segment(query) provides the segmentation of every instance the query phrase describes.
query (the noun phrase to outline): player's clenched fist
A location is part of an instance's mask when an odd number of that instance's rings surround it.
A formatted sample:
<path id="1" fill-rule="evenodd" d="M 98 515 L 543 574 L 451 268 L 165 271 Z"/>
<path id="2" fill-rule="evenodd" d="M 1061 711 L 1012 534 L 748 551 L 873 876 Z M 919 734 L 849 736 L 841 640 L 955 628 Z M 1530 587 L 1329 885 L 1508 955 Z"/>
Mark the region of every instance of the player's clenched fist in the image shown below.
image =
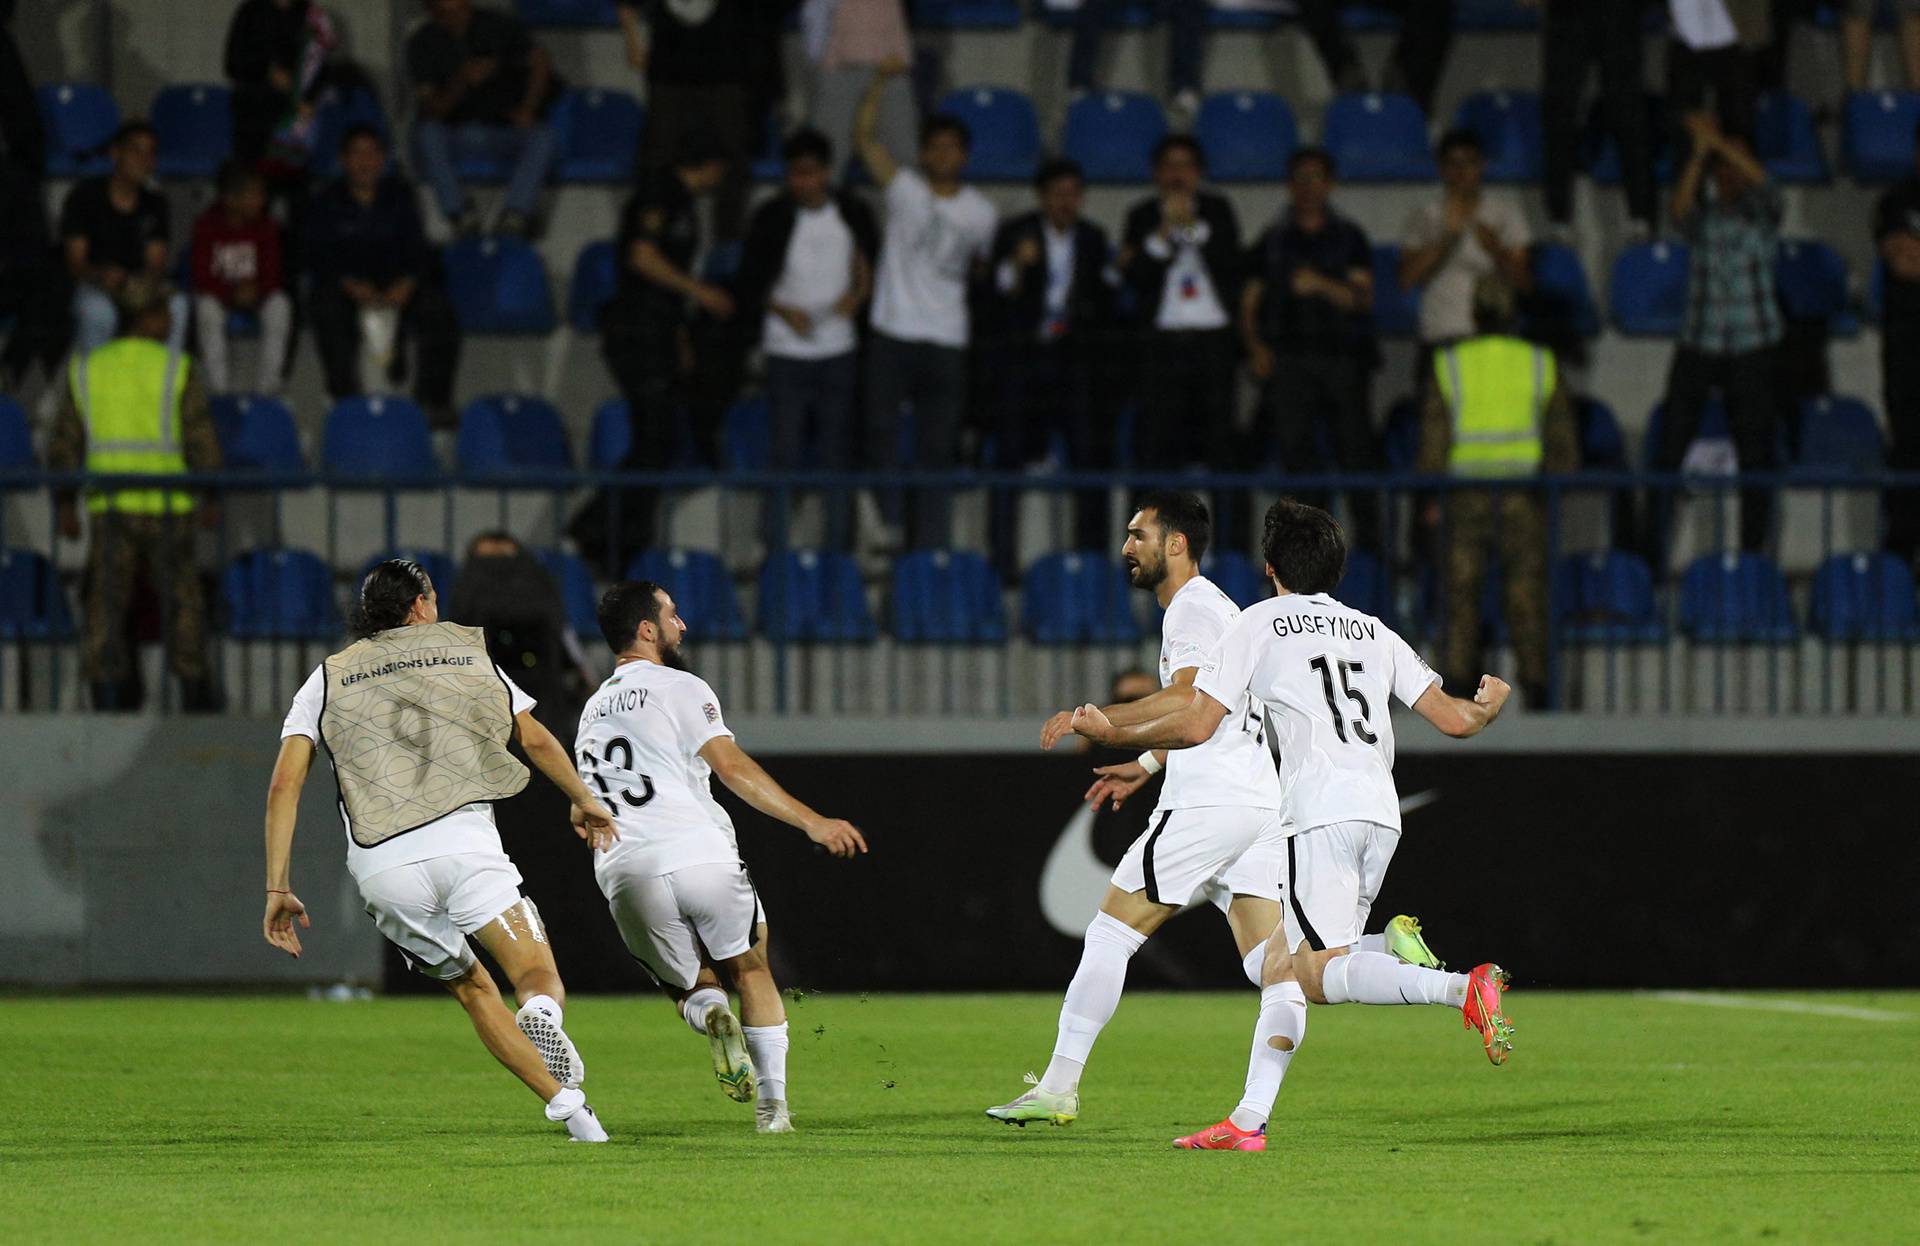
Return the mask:
<path id="1" fill-rule="evenodd" d="M 1494 675 L 1483 675 L 1475 695 L 1474 700 L 1488 709 L 1490 717 L 1497 714 L 1504 705 L 1511 693 L 1511 686 Z"/>
<path id="2" fill-rule="evenodd" d="M 867 843 L 857 828 L 849 822 L 841 819 L 821 819 L 816 823 L 807 827 L 805 832 L 810 839 L 836 857 L 849 858 L 868 851 Z"/>
<path id="3" fill-rule="evenodd" d="M 310 928 L 311 922 L 304 905 L 297 896 L 288 891 L 271 891 L 267 894 L 263 926 L 263 934 L 269 943 L 296 958 L 301 954 L 301 944 L 294 926 L 296 918 L 301 927 Z"/>
<path id="4" fill-rule="evenodd" d="M 1106 743 L 1112 730 L 1112 724 L 1099 706 L 1089 703 L 1072 712 L 1070 722 L 1073 731 L 1095 743 Z"/>

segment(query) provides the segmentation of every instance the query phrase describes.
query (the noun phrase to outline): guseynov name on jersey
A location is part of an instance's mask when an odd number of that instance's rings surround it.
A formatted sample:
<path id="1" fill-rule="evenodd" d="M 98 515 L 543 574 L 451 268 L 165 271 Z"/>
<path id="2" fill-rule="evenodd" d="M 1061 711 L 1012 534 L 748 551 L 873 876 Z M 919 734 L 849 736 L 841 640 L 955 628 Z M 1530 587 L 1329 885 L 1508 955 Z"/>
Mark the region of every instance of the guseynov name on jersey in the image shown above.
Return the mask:
<path id="1" fill-rule="evenodd" d="M 1300 635 L 1326 635 L 1349 641 L 1373 641 L 1376 636 L 1376 623 L 1372 618 L 1332 616 L 1317 614 L 1279 614 L 1272 620 L 1272 628 L 1277 636 Z"/>

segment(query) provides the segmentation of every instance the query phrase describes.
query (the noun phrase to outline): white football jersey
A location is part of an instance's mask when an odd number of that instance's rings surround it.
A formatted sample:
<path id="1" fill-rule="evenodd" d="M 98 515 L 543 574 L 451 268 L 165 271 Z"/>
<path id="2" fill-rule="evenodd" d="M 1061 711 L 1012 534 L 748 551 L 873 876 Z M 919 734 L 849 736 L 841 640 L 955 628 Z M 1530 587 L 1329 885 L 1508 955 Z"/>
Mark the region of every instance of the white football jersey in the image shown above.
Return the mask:
<path id="1" fill-rule="evenodd" d="M 1156 811 L 1215 806 L 1243 806 L 1278 811 L 1281 800 L 1281 784 L 1266 744 L 1264 714 L 1252 697 L 1241 695 L 1209 741 L 1194 748 L 1168 751 L 1162 791 Z M 1240 613 L 1236 604 L 1204 576 L 1195 575 L 1176 593 L 1163 618 L 1159 676 L 1162 687 L 1172 685 L 1176 671 L 1200 667 Z"/>
<path id="2" fill-rule="evenodd" d="M 621 664 L 589 700 L 581 716 L 575 744 L 575 761 L 582 779 L 614 815 L 620 838 L 612 847 L 597 854 L 596 868 L 618 858 L 623 870 L 648 875 L 666 874 L 691 865 L 738 862 L 737 840 L 731 819 L 710 793 L 711 770 L 698 751 L 717 736 L 730 736 L 713 690 L 698 676 L 643 660 Z"/>
<path id="3" fill-rule="evenodd" d="M 1281 783 L 1289 814 L 1301 832 L 1342 821 L 1367 821 L 1397 829 L 1401 826 L 1398 796 L 1392 776 L 1394 741 L 1388 697 L 1395 697 L 1410 706 L 1439 678 L 1403 639 L 1375 617 L 1355 611 L 1323 594 L 1289 594 L 1259 603 L 1240 615 L 1201 669 L 1195 687 L 1229 709 L 1223 727 L 1244 716 L 1249 693 L 1269 709 L 1272 729 L 1278 733 Z"/>

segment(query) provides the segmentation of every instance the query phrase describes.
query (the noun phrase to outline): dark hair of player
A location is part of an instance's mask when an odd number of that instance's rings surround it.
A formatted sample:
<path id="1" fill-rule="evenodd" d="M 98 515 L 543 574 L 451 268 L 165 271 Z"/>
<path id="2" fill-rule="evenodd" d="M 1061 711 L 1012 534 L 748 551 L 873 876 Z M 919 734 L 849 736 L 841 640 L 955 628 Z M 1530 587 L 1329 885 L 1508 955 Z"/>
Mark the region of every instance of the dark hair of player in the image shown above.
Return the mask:
<path id="1" fill-rule="evenodd" d="M 1282 497 L 1269 508 L 1265 518 L 1263 553 L 1277 580 L 1288 591 L 1301 594 L 1330 593 L 1339 585 L 1344 573 L 1347 551 L 1342 529 L 1331 514 L 1320 508 Z"/>
<path id="2" fill-rule="evenodd" d="M 1202 560 L 1210 543 L 1211 521 L 1208 508 L 1198 495 L 1181 491 L 1164 490 L 1151 492 L 1138 499 L 1136 509 L 1141 511 L 1152 510 L 1164 534 L 1180 533 L 1186 538 L 1189 556 L 1196 565 Z"/>
<path id="3" fill-rule="evenodd" d="M 363 581 L 351 624 L 351 633 L 360 639 L 404 625 L 415 601 L 433 591 L 431 580 L 423 568 L 413 560 L 396 558 L 383 561 L 371 569 Z"/>
<path id="4" fill-rule="evenodd" d="M 659 623 L 661 586 L 651 581 L 639 580 L 619 583 L 608 589 L 600 600 L 596 616 L 604 639 L 614 654 L 623 653 L 633 641 L 642 622 Z"/>
<path id="5" fill-rule="evenodd" d="M 920 133 L 920 147 L 924 149 L 933 138 L 942 132 L 954 134 L 964 150 L 970 153 L 972 145 L 971 129 L 956 115 L 949 113 L 934 113 L 923 122 Z"/>
<path id="6" fill-rule="evenodd" d="M 802 159 L 811 159 L 830 167 L 832 163 L 832 143 L 820 130 L 807 127 L 795 131 L 784 140 L 781 149 L 782 162 L 789 164 Z"/>

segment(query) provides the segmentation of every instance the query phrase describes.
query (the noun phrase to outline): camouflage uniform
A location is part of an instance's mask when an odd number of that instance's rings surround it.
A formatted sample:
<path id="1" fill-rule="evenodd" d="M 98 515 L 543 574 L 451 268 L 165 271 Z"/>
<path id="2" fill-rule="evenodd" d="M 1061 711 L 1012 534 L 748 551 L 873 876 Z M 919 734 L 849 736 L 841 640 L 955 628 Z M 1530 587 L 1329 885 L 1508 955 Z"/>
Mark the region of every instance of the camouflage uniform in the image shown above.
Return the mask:
<path id="1" fill-rule="evenodd" d="M 209 679 L 207 611 L 195 559 L 196 512 L 167 515 L 128 514 L 109 509 L 90 515 L 82 662 L 90 683 L 119 685 L 129 678 L 132 668 L 126 641 L 126 617 L 137 567 L 143 558 L 157 593 L 163 598 L 171 669 L 184 683 L 193 684 Z M 196 472 L 218 469 L 222 457 L 198 368 L 191 368 L 184 386 L 181 408 L 181 446 L 189 467 Z M 85 465 L 87 429 L 69 385 L 48 443 L 48 466 L 55 471 L 78 471 Z"/>
<path id="2" fill-rule="evenodd" d="M 1522 685 L 1544 686 L 1548 677 L 1547 643 L 1549 620 L 1547 525 L 1543 500 L 1536 494 L 1513 489 L 1449 491 L 1445 496 L 1446 543 L 1443 555 L 1446 623 L 1442 670 L 1451 679 L 1476 679 L 1481 672 L 1481 611 L 1487 547 L 1497 541 L 1503 575 L 1505 615 Z M 1577 466 L 1577 435 L 1571 401 L 1564 384 L 1556 387 L 1546 411 L 1541 432 L 1544 474 L 1571 471 Z M 1429 383 L 1423 408 L 1418 470 L 1430 474 L 1448 474 L 1452 434 L 1452 417 L 1437 387 Z"/>

